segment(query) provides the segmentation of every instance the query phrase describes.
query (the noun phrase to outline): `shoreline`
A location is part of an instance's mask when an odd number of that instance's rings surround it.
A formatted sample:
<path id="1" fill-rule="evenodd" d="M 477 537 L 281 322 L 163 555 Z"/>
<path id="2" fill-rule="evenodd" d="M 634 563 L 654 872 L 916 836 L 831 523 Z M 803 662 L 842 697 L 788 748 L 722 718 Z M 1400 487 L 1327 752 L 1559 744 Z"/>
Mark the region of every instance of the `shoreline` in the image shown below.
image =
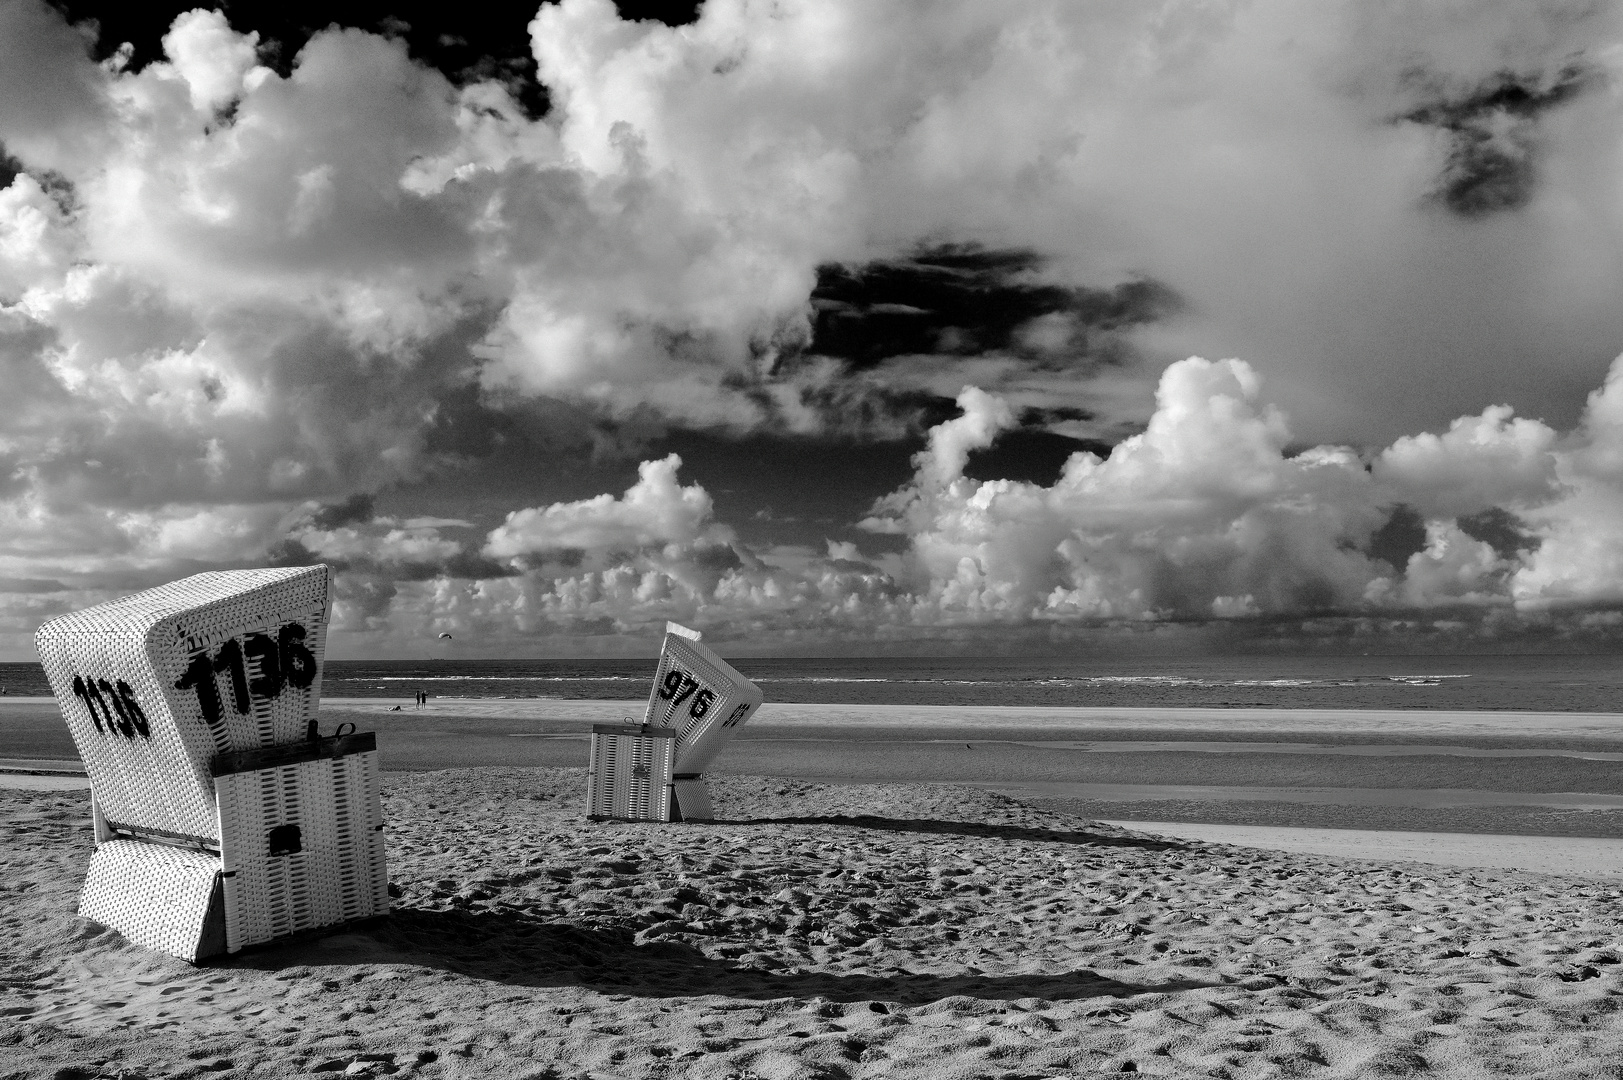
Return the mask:
<path id="1" fill-rule="evenodd" d="M 1277 851 L 1301 850 L 1311 840 L 1350 857 L 1371 836 L 1424 835 L 1438 865 L 1496 866 L 1485 835 L 1539 838 L 1561 865 L 1581 865 L 1584 852 L 1623 842 L 1623 776 L 1613 774 L 1623 750 L 1623 714 L 1441 711 L 807 704 L 768 702 L 718 761 L 716 775 L 769 776 L 878 791 L 898 782 L 996 792 L 1103 821 L 1179 823 L 1192 829 L 1236 829 Z M 597 699 L 433 698 L 423 708 L 392 698 L 323 698 L 323 730 L 351 720 L 379 732 L 386 774 L 514 766 L 582 768 L 590 726 L 642 716 L 642 700 Z M 0 787 L 69 790 L 87 786 L 51 699 L 7 696 L 0 706 Z"/>
<path id="2" fill-rule="evenodd" d="M 822 727 L 967 727 L 989 723 L 998 727 L 1110 732 L 1125 731 L 1184 731 L 1213 727 L 1232 732 L 1391 735 L 1437 735 L 1518 740 L 1564 738 L 1623 742 L 1623 713 L 1584 713 L 1508 711 L 1398 710 L 1153 707 L 933 705 L 790 703 L 767 701 L 744 730 L 773 730 L 798 724 Z M 322 698 L 323 709 L 392 716 L 397 705 L 402 717 L 496 718 L 545 722 L 613 723 L 643 715 L 643 700 L 583 699 L 434 698 L 419 708 L 392 698 Z"/>
<path id="3" fill-rule="evenodd" d="M 1402 727 L 1468 733 L 1480 730 L 1506 735 L 1528 735 L 1527 724 L 1539 724 L 1539 731 L 1594 732 L 1623 741 L 1623 712 L 1583 712 L 1563 711 L 1174 706 L 1059 706 L 777 702 L 768 700 L 749 723 L 748 730 L 801 722 L 821 726 L 935 726 L 922 721 L 939 718 L 954 726 L 980 719 L 1012 727 L 1095 727 L 1111 723 L 1136 728 L 1170 727 L 1178 730 L 1221 719 L 1223 727 L 1245 730 L 1299 729 L 1310 732 L 1352 723 L 1351 731 L 1380 732 Z M 641 718 L 645 699 L 434 697 L 420 707 L 403 697 L 322 697 L 320 708 L 386 715 L 549 720 L 592 722 Z M 56 698 L 42 695 L 0 696 L 0 712 L 56 707 Z"/>

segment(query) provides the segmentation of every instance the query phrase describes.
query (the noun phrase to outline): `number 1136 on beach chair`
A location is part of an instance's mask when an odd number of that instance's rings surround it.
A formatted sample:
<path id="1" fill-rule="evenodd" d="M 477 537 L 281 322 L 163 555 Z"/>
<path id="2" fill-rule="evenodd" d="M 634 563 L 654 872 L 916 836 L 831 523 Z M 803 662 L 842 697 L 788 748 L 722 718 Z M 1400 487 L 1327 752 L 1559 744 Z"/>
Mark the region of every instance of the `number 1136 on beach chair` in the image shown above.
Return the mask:
<path id="1" fill-rule="evenodd" d="M 700 632 L 669 622 L 642 726 L 594 726 L 589 767 L 588 803 L 590 816 L 640 820 L 707 820 L 714 816 L 703 774 L 741 725 L 756 712 L 764 699 L 760 689 L 700 642 Z"/>
<path id="2" fill-rule="evenodd" d="M 80 900 L 80 914 L 117 930 L 132 942 L 193 962 L 295 932 L 385 914 L 388 902 L 375 738 L 371 733 L 319 738 L 316 725 L 329 603 L 329 570 L 319 567 L 210 572 L 49 621 L 36 632 L 37 649 L 90 780 L 96 845 Z"/>

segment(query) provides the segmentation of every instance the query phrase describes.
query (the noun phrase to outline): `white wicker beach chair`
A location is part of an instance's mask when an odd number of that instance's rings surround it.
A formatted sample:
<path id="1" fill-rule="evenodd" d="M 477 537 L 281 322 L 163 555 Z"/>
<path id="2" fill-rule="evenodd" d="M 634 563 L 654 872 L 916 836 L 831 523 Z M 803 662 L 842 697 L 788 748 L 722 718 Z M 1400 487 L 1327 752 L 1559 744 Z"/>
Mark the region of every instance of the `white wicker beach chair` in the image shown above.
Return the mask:
<path id="1" fill-rule="evenodd" d="M 387 913 L 388 900 L 375 739 L 371 733 L 319 738 L 315 730 L 328 614 L 329 570 L 319 567 L 209 572 L 49 621 L 35 635 L 40 658 L 91 781 L 96 846 L 80 901 L 80 914 L 122 932 L 131 941 L 193 962 L 291 933 Z"/>
<path id="2" fill-rule="evenodd" d="M 703 773 L 742 724 L 757 711 L 763 700 L 762 690 L 700 642 L 700 632 L 669 622 L 642 727 L 594 727 L 589 773 L 589 805 L 592 816 L 656 820 L 708 820 L 714 815 Z M 655 769 L 664 752 L 654 743 L 668 741 L 671 763 L 666 773 L 648 772 L 646 779 L 663 784 L 663 792 L 632 795 L 628 784 L 646 778 L 622 773 L 622 762 L 635 758 L 641 768 Z M 650 741 L 645 748 L 637 739 Z"/>

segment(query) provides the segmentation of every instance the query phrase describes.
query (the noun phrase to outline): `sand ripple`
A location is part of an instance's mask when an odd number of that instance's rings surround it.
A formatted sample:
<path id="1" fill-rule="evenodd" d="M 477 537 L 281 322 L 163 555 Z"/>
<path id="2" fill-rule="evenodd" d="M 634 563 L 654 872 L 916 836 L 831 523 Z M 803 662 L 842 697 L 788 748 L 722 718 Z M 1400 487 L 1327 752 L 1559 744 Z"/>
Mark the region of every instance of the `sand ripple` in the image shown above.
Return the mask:
<path id="1" fill-rule="evenodd" d="M 1623 1062 L 1617 888 L 1604 883 L 1523 873 L 1385 864 L 1158 839 L 1023 805 L 993 793 L 928 786 L 847 787 L 753 778 L 720 779 L 717 825 L 590 824 L 581 819 L 583 776 L 576 770 L 485 769 L 390 776 L 385 789 L 397 910 L 388 921 L 195 968 L 141 951 L 71 914 L 90 847 L 83 794 L 0 790 L 0 1076 L 85 1077 L 378 1075 L 532 1077 L 700 1077 L 728 1080 L 863 1077 L 1057 1077 L 1129 1072 L 1177 1077 L 1608 1076 Z"/>

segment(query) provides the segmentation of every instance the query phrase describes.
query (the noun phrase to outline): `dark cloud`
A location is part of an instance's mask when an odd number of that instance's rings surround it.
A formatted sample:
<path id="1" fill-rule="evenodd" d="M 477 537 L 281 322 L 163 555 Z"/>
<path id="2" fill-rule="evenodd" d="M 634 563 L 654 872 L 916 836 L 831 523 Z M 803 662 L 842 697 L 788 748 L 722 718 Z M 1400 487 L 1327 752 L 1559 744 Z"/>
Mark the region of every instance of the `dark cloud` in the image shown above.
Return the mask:
<path id="1" fill-rule="evenodd" d="M 349 607 L 363 619 L 377 618 L 386 615 L 398 590 L 393 578 L 385 575 L 351 572 L 337 574 L 332 585 L 336 601 Z M 351 628 L 360 628 L 351 624 Z"/>
<path id="2" fill-rule="evenodd" d="M 268 548 L 264 564 L 273 567 L 282 567 L 314 565 L 322 560 L 297 539 L 282 539 Z"/>
<path id="3" fill-rule="evenodd" d="M 1049 488 L 1058 480 L 1065 462 L 1075 453 L 1085 451 L 1107 459 L 1111 451 L 1111 445 L 1093 440 L 1081 440 L 1037 428 L 1027 427 L 1003 433 L 990 448 L 971 452 L 964 470 L 964 476 L 980 481 L 1003 479 L 1032 483 Z"/>
<path id="4" fill-rule="evenodd" d="M 646 450 L 650 442 L 665 434 L 669 425 L 660 418 L 639 414 L 616 418 L 600 417 L 589 407 L 546 397 L 522 397 L 510 392 L 490 390 L 469 381 L 440 391 L 432 407 L 432 417 L 424 430 L 424 450 L 444 472 L 457 473 L 458 467 L 477 463 L 496 475 L 521 470 L 535 462 L 567 458 L 580 462 L 635 462 Z"/>
<path id="5" fill-rule="evenodd" d="M 623 19 L 643 21 L 652 20 L 675 26 L 685 25 L 696 21 L 703 0 L 615 0 L 615 6 Z"/>
<path id="6" fill-rule="evenodd" d="M 340 582 L 355 576 L 368 581 L 420 582 L 443 577 L 482 580 L 514 576 L 522 572 L 522 568 L 497 562 L 474 551 L 460 550 L 443 559 L 426 561 L 394 560 L 364 555 L 350 558 L 318 555 L 297 538 L 285 538 L 269 548 L 265 561 L 269 566 L 299 566 L 325 562 L 337 571 Z M 347 524 L 364 523 L 372 518 L 370 496 L 357 496 L 343 504 L 323 509 L 331 512 L 331 524 L 317 526 L 330 528 Z"/>
<path id="7" fill-rule="evenodd" d="M 359 572 L 368 577 L 391 580 L 395 582 L 421 582 L 434 580 L 441 577 L 476 576 L 450 573 L 443 562 L 386 562 L 367 559 L 347 560 L 331 560 L 336 569 L 346 573 Z M 505 576 L 509 571 L 487 576 Z"/>
<path id="8" fill-rule="evenodd" d="M 1525 552 L 1536 551 L 1540 545 L 1540 539 L 1528 532 L 1524 522 L 1514 514 L 1499 507 L 1491 507 L 1479 513 L 1459 518 L 1457 522 L 1460 529 L 1472 538 L 1489 544 L 1501 559 L 1515 559 Z"/>
<path id="9" fill-rule="evenodd" d="M 852 441 L 891 441 L 918 436 L 931 427 L 953 417 L 958 411 L 952 399 L 926 390 L 889 386 L 877 381 L 855 378 L 840 378 L 829 380 L 808 380 L 798 385 L 798 403 L 818 416 L 818 434 L 827 438 Z M 780 362 L 773 375 L 792 382 L 802 368 L 816 366 L 816 357 L 804 355 Z M 766 390 L 758 390 L 752 395 L 769 416 L 780 416 L 780 406 Z"/>
<path id="10" fill-rule="evenodd" d="M 4 144 L 0 142 L 0 189 L 8 187 L 17 176 L 25 171 L 22 163 L 6 151 Z"/>
<path id="11" fill-rule="evenodd" d="M 1537 122 L 1543 113 L 1569 101 L 1598 80 L 1593 70 L 1572 64 L 1551 75 L 1523 75 L 1506 71 L 1462 94 L 1435 89 L 1421 105 L 1402 115 L 1399 119 L 1439 129 L 1448 136 L 1448 154 L 1433 194 L 1442 204 L 1461 216 L 1477 217 L 1521 207 L 1529 201 L 1537 184 L 1538 144 Z"/>
<path id="12" fill-rule="evenodd" d="M 715 433 L 674 432 L 656 445 L 655 453 L 679 453 L 684 476 L 703 486 L 713 499 L 717 519 L 734 525 L 748 544 L 820 544 L 824 538 L 860 541 L 866 550 L 891 539 L 858 532 L 852 524 L 865 516 L 876 498 L 901 486 L 912 474 L 911 456 L 924 446 L 922 437 L 862 444 L 847 441 L 757 434 L 736 441 Z"/>
<path id="13" fill-rule="evenodd" d="M 30 578 L 0 576 L 0 593 L 19 594 L 32 594 L 60 592 L 70 588 L 65 583 L 52 579 Z"/>
<path id="14" fill-rule="evenodd" d="M 316 528 L 327 530 L 334 529 L 350 524 L 370 522 L 374 516 L 375 496 L 368 493 L 356 493 L 340 502 L 323 506 L 311 517 L 311 524 Z"/>
<path id="15" fill-rule="evenodd" d="M 1151 280 L 1129 281 L 1108 289 L 1058 286 L 1037 280 L 1045 260 L 1037 252 L 1021 249 L 988 250 L 971 245 L 944 245 L 923 250 L 910 257 L 877 261 L 858 266 L 831 263 L 819 267 L 817 284 L 811 298 L 815 314 L 811 352 L 841 358 L 857 368 L 872 367 L 891 357 L 914 354 L 976 355 L 989 352 L 1012 352 L 1048 364 L 1096 363 L 1120 358 L 1114 333 L 1165 317 L 1178 309 L 1180 300 L 1168 287 Z"/>
<path id="16" fill-rule="evenodd" d="M 1366 550 L 1371 557 L 1384 560 L 1400 573 L 1405 569 L 1411 556 L 1425 550 L 1427 541 L 1424 517 L 1414 507 L 1400 503 L 1391 508 L 1389 519 L 1370 537 Z"/>
<path id="17" fill-rule="evenodd" d="M 476 552 L 464 551 L 451 556 L 437 569 L 447 577 L 482 580 L 514 576 L 518 576 L 521 572 L 519 568 L 493 560 Z"/>
<path id="18" fill-rule="evenodd" d="M 489 456 L 520 432 L 515 416 L 487 404 L 479 388 L 471 382 L 462 386 L 449 388 L 438 397 L 432 420 L 425 432 L 425 450 L 432 455 L 461 459 L 475 459 Z"/>
<path id="19" fill-rule="evenodd" d="M 716 574 L 722 574 L 728 571 L 742 568 L 746 565 L 736 549 L 726 544 L 707 544 L 697 548 L 692 557 L 694 565 Z"/>
<path id="20" fill-rule="evenodd" d="M 576 547 L 550 548 L 526 553 L 513 559 L 512 562 L 526 572 L 541 571 L 560 573 L 572 572 L 578 569 L 584 564 L 587 552 L 583 549 Z"/>

